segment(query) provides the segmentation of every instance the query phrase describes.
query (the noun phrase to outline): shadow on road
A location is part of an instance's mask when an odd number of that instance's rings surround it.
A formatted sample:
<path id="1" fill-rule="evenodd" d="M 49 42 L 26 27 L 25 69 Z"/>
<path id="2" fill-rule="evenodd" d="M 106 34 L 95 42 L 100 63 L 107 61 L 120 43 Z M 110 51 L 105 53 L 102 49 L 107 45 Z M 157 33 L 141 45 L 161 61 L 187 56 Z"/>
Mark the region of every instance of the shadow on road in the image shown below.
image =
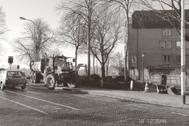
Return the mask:
<path id="1" fill-rule="evenodd" d="M 65 93 L 74 94 L 88 94 L 88 92 L 86 91 L 81 90 L 76 88 L 77 89 L 63 89 L 64 94 Z"/>

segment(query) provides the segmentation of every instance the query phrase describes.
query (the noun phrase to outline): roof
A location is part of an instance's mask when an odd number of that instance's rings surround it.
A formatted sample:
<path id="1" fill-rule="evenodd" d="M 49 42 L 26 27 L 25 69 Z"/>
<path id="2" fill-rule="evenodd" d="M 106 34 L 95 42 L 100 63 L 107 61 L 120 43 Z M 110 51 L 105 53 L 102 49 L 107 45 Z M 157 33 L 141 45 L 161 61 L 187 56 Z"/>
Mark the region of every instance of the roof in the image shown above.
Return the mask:
<path id="1" fill-rule="evenodd" d="M 0 68 L 0 72 L 2 70 L 7 70 L 4 68 Z"/>
<path id="2" fill-rule="evenodd" d="M 179 15 L 173 10 L 156 10 L 158 11 L 152 10 L 144 10 L 142 11 L 135 11 L 132 16 L 132 27 L 135 28 L 174 28 L 174 26 L 178 27 L 179 29 L 180 25 L 179 21 L 174 18 L 175 17 Z M 185 13 L 185 17 L 188 22 L 189 20 L 189 10 L 186 10 Z M 189 25 L 185 26 L 189 28 Z M 170 15 L 174 15 L 175 16 L 170 16 Z"/>

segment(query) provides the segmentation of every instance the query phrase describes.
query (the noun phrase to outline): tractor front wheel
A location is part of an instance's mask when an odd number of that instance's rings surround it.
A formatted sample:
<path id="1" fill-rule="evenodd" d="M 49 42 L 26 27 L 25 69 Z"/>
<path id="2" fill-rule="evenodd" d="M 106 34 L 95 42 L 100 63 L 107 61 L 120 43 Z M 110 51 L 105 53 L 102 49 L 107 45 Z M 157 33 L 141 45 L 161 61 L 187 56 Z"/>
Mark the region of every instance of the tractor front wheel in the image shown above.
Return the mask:
<path id="1" fill-rule="evenodd" d="M 5 86 L 1 81 L 0 85 L 1 83 L 0 89 L 3 90 L 5 89 Z"/>
<path id="2" fill-rule="evenodd" d="M 47 75 L 46 80 L 46 84 L 47 88 L 51 89 L 52 91 L 55 87 L 55 78 L 52 74 L 48 74 L 50 75 Z"/>

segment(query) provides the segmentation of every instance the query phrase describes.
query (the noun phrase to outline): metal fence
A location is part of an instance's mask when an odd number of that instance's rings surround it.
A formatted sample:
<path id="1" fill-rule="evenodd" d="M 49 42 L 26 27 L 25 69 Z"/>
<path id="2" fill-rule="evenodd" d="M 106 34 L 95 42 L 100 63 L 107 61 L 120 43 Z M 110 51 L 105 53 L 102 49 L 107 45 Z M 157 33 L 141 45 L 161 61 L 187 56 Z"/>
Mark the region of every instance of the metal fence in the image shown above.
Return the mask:
<path id="1" fill-rule="evenodd" d="M 166 81 L 168 86 L 175 86 L 180 87 L 181 83 L 179 82 L 181 82 L 180 78 L 181 80 L 180 75 L 167 75 L 167 81 Z M 160 85 L 161 83 L 161 78 L 162 80 L 161 76 L 163 76 L 159 74 L 155 74 L 150 76 L 150 80 L 153 84 Z M 186 87 L 189 88 L 189 75 L 187 75 L 186 78 Z"/>

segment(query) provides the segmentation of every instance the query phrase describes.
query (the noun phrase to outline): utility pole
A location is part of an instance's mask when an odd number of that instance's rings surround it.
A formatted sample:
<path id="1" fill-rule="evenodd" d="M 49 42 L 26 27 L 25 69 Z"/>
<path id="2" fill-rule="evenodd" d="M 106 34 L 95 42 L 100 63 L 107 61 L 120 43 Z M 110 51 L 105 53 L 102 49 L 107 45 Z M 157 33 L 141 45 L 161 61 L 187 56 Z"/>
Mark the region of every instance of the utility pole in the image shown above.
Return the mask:
<path id="1" fill-rule="evenodd" d="M 125 23 L 125 31 L 124 40 L 125 44 L 124 42 L 125 46 L 124 47 L 124 55 L 125 53 L 124 60 L 124 79 L 126 82 L 128 75 L 129 77 L 129 69 L 130 71 L 129 64 L 129 43 L 128 45 L 129 41 L 129 10 L 126 11 L 127 19 Z M 130 5 L 127 5 L 127 8 L 130 8 L 128 6 Z"/>
<path id="2" fill-rule="evenodd" d="M 186 69 L 185 62 L 186 64 L 185 57 L 185 17 L 184 4 L 184 0 L 181 0 L 181 93 L 183 104 L 185 104 L 185 93 L 186 77 Z"/>
<path id="3" fill-rule="evenodd" d="M 142 52 L 142 58 L 141 56 L 142 60 L 142 82 L 144 82 L 144 56 L 145 56 Z"/>

